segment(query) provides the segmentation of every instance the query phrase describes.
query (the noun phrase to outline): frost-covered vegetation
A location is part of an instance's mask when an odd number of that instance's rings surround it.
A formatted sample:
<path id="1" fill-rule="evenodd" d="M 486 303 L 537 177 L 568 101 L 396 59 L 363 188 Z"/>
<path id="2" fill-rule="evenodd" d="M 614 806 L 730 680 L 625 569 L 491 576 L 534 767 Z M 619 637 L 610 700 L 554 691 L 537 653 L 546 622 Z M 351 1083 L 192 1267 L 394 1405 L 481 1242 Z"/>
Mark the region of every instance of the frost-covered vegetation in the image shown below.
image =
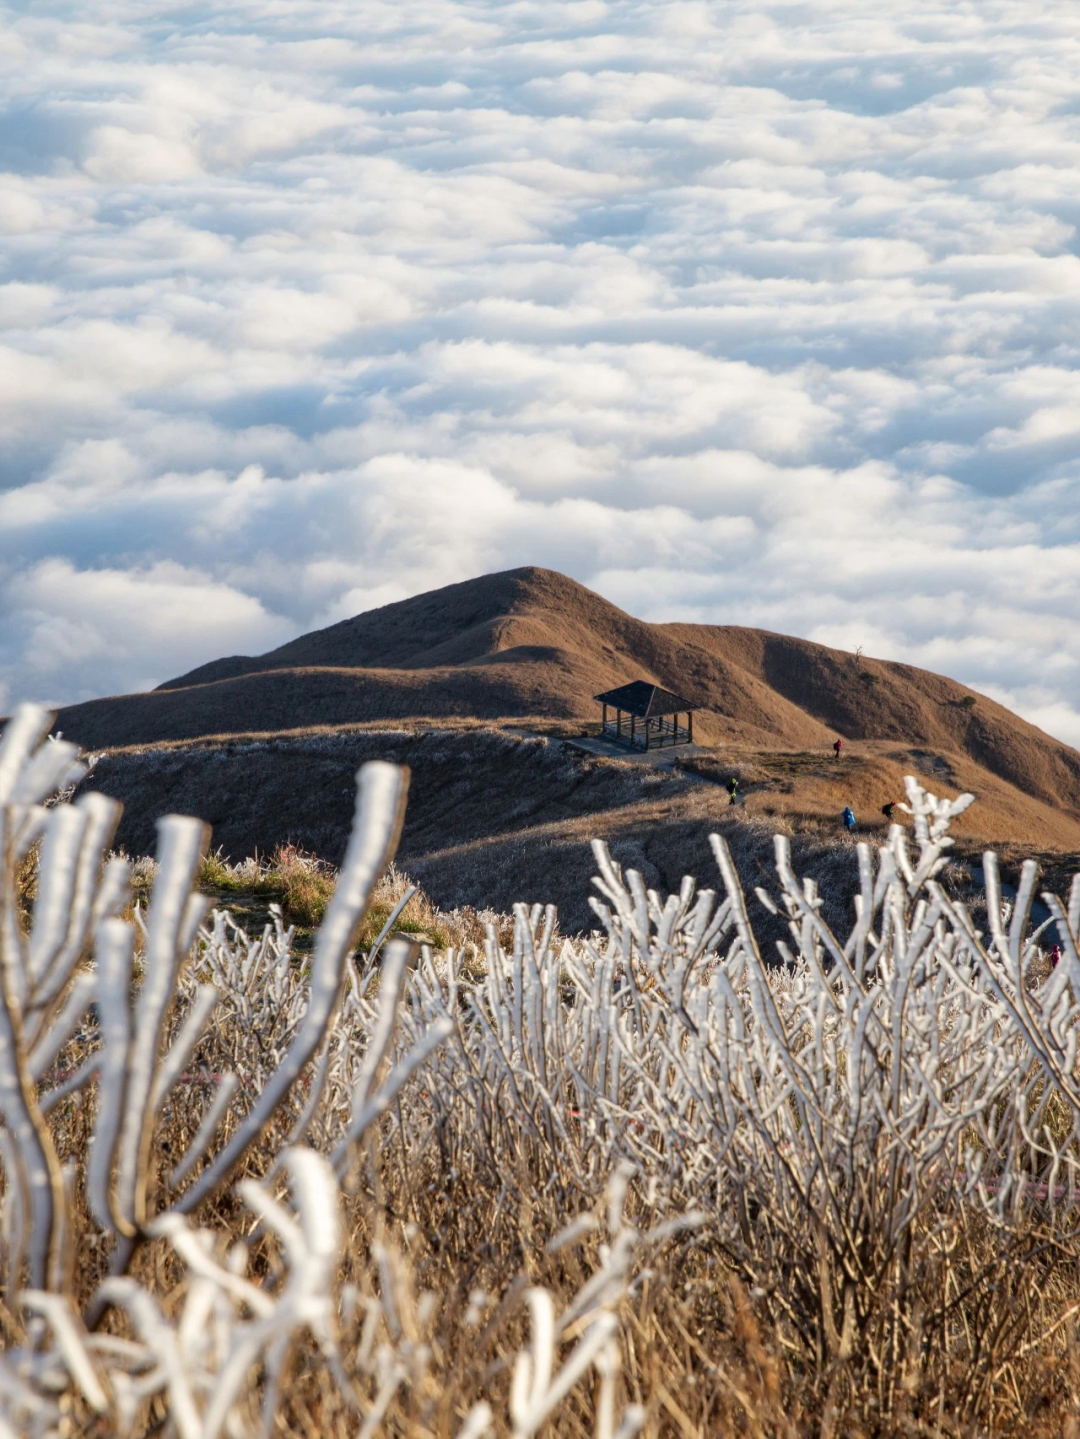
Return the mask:
<path id="1" fill-rule="evenodd" d="M 108 854 L 118 806 L 98 794 L 49 805 L 77 758 L 67 744 L 43 740 L 49 717 L 27 707 L 8 726 L 1 745 L 0 1155 L 3 1171 L 0 1433 L 173 1435 L 547 1435 L 1069 1432 L 1078 1384 L 1080 881 L 1064 901 L 1048 894 L 1054 935 L 1030 932 L 1036 868 L 1027 866 L 1011 913 L 1001 902 L 992 856 L 986 856 L 988 932 L 938 885 L 951 820 L 970 800 L 940 801 L 909 780 L 910 831 L 895 825 L 878 853 L 859 847 L 860 892 L 849 932 L 833 932 L 814 886 L 793 874 L 786 839 L 776 839 L 776 886 L 758 896 L 788 921 L 780 953 L 761 953 L 728 848 L 713 837 L 721 890 L 657 895 L 597 845 L 596 933 L 586 941 L 557 940 L 554 910 L 518 908 L 507 944 L 492 925 L 482 964 L 453 946 L 438 954 L 364 924 L 401 827 L 408 773 L 376 762 L 360 770 L 354 834 L 310 957 L 297 958 L 281 915 L 255 936 L 194 891 L 205 863 L 205 826 L 174 815 L 163 820 L 149 906 L 130 909 L 130 864 Z M 24 857 L 40 844 L 36 886 L 25 888 Z"/>

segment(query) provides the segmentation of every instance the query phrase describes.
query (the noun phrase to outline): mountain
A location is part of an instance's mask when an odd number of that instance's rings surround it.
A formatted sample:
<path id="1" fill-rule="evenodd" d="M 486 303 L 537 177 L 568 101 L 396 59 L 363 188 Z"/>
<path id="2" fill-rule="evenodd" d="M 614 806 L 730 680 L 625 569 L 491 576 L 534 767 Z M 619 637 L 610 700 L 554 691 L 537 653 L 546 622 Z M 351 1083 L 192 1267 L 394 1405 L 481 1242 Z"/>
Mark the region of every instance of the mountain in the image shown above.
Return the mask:
<path id="1" fill-rule="evenodd" d="M 993 797 L 1009 837 L 1037 839 L 1043 847 L 1080 848 L 1080 754 L 988 699 L 947 678 L 911 666 L 856 656 L 797 638 L 744 627 L 641 622 L 564 575 L 537 567 L 487 575 L 388 605 L 305 635 L 262 656 L 221 658 L 144 693 L 85 702 L 61 710 L 56 726 L 91 749 L 423 719 L 595 721 L 599 714 L 592 695 L 633 679 L 647 679 L 683 695 L 698 708 L 694 735 L 702 744 L 740 752 L 825 752 L 838 733 L 862 750 L 911 755 L 917 766 L 931 755 L 939 773 Z"/>
<path id="2" fill-rule="evenodd" d="M 234 860 L 290 842 L 337 863 L 348 838 L 357 765 L 377 756 L 410 766 L 413 781 L 398 860 L 442 908 L 470 905 L 506 910 L 515 900 L 555 902 L 567 930 L 589 928 L 590 837 L 603 837 L 620 863 L 639 869 L 651 886 L 671 890 L 687 872 L 711 888 L 717 880 L 707 834 L 724 833 L 749 892 L 769 876 L 773 831 L 789 833 L 798 870 L 821 884 L 829 922 L 844 922 L 858 883 L 851 838 L 838 825 L 841 808 L 854 805 L 861 838 L 884 838 L 883 802 L 903 795 L 903 775 L 917 773 L 940 795 L 972 790 L 979 800 L 955 824 L 957 862 L 949 882 L 979 909 L 979 851 L 998 848 L 1013 881 L 1020 857 L 1035 851 L 1051 884 L 1060 890 L 1080 845 L 1080 755 L 993 702 L 944 677 L 908 666 L 859 657 L 802 640 L 743 627 L 644 623 L 561 574 L 530 568 L 490 575 L 392 604 L 306 635 L 265 655 L 222 658 L 145 693 L 94 701 L 61 710 L 56 726 L 100 756 L 85 785 L 113 795 L 126 805 L 116 842 L 135 855 L 154 851 L 156 817 L 167 810 L 198 814 L 212 822 L 213 844 Z M 593 695 L 636 678 L 655 682 L 696 704 L 694 749 L 664 751 L 658 760 L 597 752 L 584 737 L 600 717 Z M 732 774 L 739 776 L 743 802 L 731 808 L 723 787 Z M 837 734 L 846 740 L 841 761 L 830 750 Z"/>

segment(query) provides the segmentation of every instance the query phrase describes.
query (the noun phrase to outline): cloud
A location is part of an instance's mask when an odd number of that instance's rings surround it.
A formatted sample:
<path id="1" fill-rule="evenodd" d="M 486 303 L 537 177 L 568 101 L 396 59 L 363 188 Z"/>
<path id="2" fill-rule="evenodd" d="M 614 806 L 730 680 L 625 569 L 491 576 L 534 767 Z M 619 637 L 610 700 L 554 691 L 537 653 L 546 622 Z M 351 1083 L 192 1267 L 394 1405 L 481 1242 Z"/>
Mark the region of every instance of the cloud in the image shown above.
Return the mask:
<path id="1" fill-rule="evenodd" d="M 3 647 L 19 648 L 29 674 L 38 676 L 38 698 L 55 701 L 47 687 L 62 675 L 68 700 L 127 689 L 130 674 L 138 675 L 142 688 L 154 684 L 162 649 L 193 666 L 206 655 L 271 647 L 287 638 L 289 626 L 265 612 L 257 600 L 208 576 L 167 561 L 141 568 L 77 570 L 68 560 L 48 559 L 21 573 L 4 588 L 5 608 L 19 616 Z"/>
<path id="2" fill-rule="evenodd" d="M 641 616 L 763 625 L 945 671 L 1002 699 L 1068 741 L 1080 741 L 1080 266 L 1076 241 L 1080 114 L 1072 99 L 1080 42 L 1068 0 L 1006 0 L 974 12 L 932 0 L 887 13 L 863 0 L 732 0 L 732 4 L 527 0 L 518 5 L 244 0 L 159 11 L 117 0 L 86 10 L 60 0 L 43 11 L 1 6 L 0 403 L 0 699 L 66 700 L 150 685 L 221 653 L 260 651 L 319 623 L 482 571 L 533 562 L 566 570 Z"/>

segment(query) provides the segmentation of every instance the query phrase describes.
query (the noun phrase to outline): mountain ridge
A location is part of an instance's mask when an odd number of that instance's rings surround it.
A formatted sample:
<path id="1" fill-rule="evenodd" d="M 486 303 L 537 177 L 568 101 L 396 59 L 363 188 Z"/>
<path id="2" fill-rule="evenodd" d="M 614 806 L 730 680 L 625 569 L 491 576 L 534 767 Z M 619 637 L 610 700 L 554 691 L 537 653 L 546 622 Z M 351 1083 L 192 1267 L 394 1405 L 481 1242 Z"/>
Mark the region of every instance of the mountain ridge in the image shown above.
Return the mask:
<path id="1" fill-rule="evenodd" d="M 959 782 L 996 792 L 999 781 L 1040 802 L 1037 829 L 1046 829 L 1048 812 L 1058 815 L 1046 840 L 1057 847 L 1080 846 L 1080 754 L 999 705 L 951 679 L 910 665 L 856 656 L 806 640 L 749 627 L 641 621 L 555 570 L 526 567 L 468 580 L 371 610 L 295 639 L 263 655 L 222 657 L 139 695 L 118 696 L 66 707 L 56 721 L 66 734 L 95 749 L 364 723 L 454 719 L 592 721 L 599 717 L 593 695 L 633 679 L 645 679 L 681 694 L 698 707 L 694 733 L 705 745 L 728 751 L 824 751 L 839 733 L 849 745 L 898 745 L 939 754 Z"/>

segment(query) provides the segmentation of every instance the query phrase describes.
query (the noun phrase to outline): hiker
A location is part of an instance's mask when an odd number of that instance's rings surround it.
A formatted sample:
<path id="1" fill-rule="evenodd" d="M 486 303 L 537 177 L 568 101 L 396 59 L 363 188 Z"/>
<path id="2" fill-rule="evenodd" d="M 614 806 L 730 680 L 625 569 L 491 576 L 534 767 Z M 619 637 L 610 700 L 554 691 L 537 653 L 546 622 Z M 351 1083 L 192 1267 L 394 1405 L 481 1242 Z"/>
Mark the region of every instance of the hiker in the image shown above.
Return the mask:
<path id="1" fill-rule="evenodd" d="M 842 738 L 837 738 L 832 747 L 834 752 L 834 756 L 837 760 L 840 758 L 843 745 L 843 742 Z"/>
<path id="2" fill-rule="evenodd" d="M 856 817 L 850 805 L 845 807 L 842 816 L 842 822 L 849 833 L 853 833 L 856 827 Z"/>
<path id="3" fill-rule="evenodd" d="M 899 802 L 891 800 L 881 807 L 881 811 L 887 822 L 891 822 L 893 817 L 893 813 L 896 807 Z"/>
<path id="4" fill-rule="evenodd" d="M 737 778 L 733 776 L 729 779 L 728 787 L 729 799 L 729 805 L 734 805 L 737 803 L 739 782 Z"/>
<path id="5" fill-rule="evenodd" d="M 1056 968 L 1062 957 L 1062 952 L 1059 944 L 1055 943 L 1050 952 L 1049 961 L 1052 968 Z"/>

